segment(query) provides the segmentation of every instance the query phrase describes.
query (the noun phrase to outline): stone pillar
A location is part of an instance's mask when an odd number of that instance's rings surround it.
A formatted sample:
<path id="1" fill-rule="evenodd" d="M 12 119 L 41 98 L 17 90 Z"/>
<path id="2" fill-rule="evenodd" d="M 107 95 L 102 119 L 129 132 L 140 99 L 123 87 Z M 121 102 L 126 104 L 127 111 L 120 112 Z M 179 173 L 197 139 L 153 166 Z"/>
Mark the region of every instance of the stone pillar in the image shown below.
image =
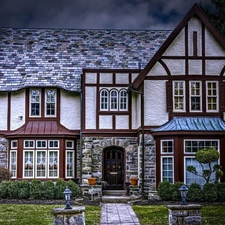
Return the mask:
<path id="1" fill-rule="evenodd" d="M 85 218 L 84 214 L 85 208 L 84 206 L 76 206 L 78 207 L 74 207 L 71 209 L 58 208 L 52 209 L 52 213 L 54 216 L 54 225 L 85 225 Z"/>
<path id="2" fill-rule="evenodd" d="M 189 204 L 185 205 L 167 205 L 167 207 L 169 211 L 169 225 L 200 225 L 201 223 L 201 210 L 202 206 L 197 204 Z"/>

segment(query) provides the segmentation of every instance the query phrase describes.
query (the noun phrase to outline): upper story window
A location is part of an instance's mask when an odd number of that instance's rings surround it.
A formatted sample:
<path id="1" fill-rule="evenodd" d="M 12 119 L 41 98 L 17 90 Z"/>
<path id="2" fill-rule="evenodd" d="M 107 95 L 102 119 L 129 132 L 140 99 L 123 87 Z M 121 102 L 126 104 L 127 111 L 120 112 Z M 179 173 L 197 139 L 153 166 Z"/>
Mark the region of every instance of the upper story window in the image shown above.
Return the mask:
<path id="1" fill-rule="evenodd" d="M 218 111 L 218 83 L 214 81 L 209 81 L 207 82 L 206 83 L 206 101 L 207 111 Z"/>
<path id="2" fill-rule="evenodd" d="M 100 92 L 100 110 L 103 111 L 109 111 L 107 110 L 114 111 L 123 111 L 128 110 L 128 100 L 127 91 L 124 89 L 119 90 L 113 89 L 112 90 L 102 89 Z"/>
<path id="3" fill-rule="evenodd" d="M 56 90 L 52 89 L 45 89 L 45 92 L 43 92 L 39 89 L 31 89 L 30 92 L 30 116 L 33 117 L 38 117 L 42 116 L 42 111 L 41 109 L 45 110 L 45 116 L 48 117 L 56 116 Z M 42 101 L 44 102 L 42 105 Z"/>
<path id="4" fill-rule="evenodd" d="M 189 87 L 190 91 L 190 111 L 200 111 L 202 110 L 201 105 L 201 82 L 197 81 L 190 81 L 190 89 Z"/>
<path id="5" fill-rule="evenodd" d="M 173 107 L 174 111 L 185 111 L 185 106 L 184 102 L 185 104 L 184 98 L 185 100 L 185 88 L 184 81 L 174 81 L 173 84 Z"/>

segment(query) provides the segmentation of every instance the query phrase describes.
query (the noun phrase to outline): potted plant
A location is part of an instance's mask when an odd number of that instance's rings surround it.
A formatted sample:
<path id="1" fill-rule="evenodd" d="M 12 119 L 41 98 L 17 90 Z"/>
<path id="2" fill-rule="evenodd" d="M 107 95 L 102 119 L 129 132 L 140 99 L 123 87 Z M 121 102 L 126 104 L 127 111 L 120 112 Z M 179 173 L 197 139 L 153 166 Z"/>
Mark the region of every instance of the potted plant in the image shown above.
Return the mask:
<path id="1" fill-rule="evenodd" d="M 130 185 L 137 185 L 138 179 L 138 177 L 136 176 L 131 176 L 130 179 Z"/>
<path id="2" fill-rule="evenodd" d="M 88 184 L 91 185 L 95 185 L 97 178 L 91 177 L 89 178 L 88 179 Z"/>

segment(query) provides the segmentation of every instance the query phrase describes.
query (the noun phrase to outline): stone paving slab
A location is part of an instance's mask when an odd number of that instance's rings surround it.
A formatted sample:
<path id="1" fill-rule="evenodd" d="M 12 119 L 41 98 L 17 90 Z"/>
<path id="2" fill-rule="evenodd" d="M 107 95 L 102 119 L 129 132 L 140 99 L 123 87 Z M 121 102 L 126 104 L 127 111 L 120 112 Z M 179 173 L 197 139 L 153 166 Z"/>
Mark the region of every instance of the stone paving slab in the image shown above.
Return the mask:
<path id="1" fill-rule="evenodd" d="M 101 225 L 125 225 L 140 225 L 139 219 L 137 217 L 132 208 L 129 204 L 119 203 L 104 203 L 102 204 L 101 215 Z"/>

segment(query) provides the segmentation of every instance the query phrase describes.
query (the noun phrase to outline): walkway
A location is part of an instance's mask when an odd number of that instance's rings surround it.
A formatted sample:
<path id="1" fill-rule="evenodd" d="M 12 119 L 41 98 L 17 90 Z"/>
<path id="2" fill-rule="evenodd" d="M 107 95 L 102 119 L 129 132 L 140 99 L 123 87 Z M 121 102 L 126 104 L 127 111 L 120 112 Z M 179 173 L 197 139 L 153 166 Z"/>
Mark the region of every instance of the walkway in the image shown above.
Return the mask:
<path id="1" fill-rule="evenodd" d="M 140 225 L 139 219 L 137 217 L 132 208 L 129 204 L 117 203 L 104 203 L 102 204 L 101 219 L 101 225 Z"/>

